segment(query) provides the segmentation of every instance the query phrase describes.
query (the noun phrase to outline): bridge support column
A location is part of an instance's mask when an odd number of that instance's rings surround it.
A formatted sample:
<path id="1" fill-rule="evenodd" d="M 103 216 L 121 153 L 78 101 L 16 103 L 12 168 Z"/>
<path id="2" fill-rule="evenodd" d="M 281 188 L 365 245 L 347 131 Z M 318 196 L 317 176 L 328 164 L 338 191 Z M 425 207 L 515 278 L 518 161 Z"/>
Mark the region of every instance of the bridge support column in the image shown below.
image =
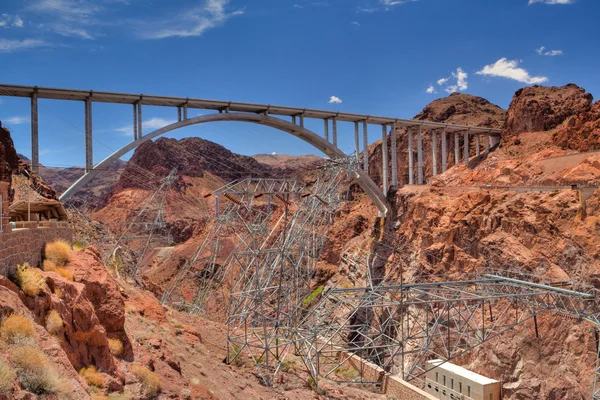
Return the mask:
<path id="1" fill-rule="evenodd" d="M 335 118 L 332 119 L 333 140 L 333 144 L 336 148 L 337 146 L 337 119 Z"/>
<path id="2" fill-rule="evenodd" d="M 464 134 L 464 160 L 467 165 L 469 161 L 469 135 L 468 131 L 465 131 Z"/>
<path id="3" fill-rule="evenodd" d="M 133 106 L 133 133 L 134 141 L 138 139 L 138 125 L 137 108 L 137 104 L 134 103 Z"/>
<path id="4" fill-rule="evenodd" d="M 476 156 L 478 157 L 480 154 L 480 135 L 478 134 L 475 135 L 476 143 Z"/>
<path id="5" fill-rule="evenodd" d="M 368 175 L 369 171 L 369 155 L 368 144 L 369 146 L 368 137 L 368 123 L 365 119 L 365 121 L 363 121 L 363 167 L 364 170 Z"/>
<path id="6" fill-rule="evenodd" d="M 442 155 L 441 153 L 442 159 L 442 173 L 446 172 L 447 170 L 447 155 L 448 157 L 447 150 L 447 138 L 446 129 L 444 129 L 442 133 L 442 140 L 441 144 L 442 148 Z"/>
<path id="7" fill-rule="evenodd" d="M 85 165 L 86 173 L 93 169 L 93 149 L 92 126 L 92 102 L 91 98 L 85 99 Z"/>
<path id="8" fill-rule="evenodd" d="M 459 138 L 459 134 L 460 133 L 456 132 L 454 134 L 454 147 L 455 165 L 456 165 L 460 163 L 460 157 Z"/>
<path id="9" fill-rule="evenodd" d="M 485 137 L 485 152 L 488 153 L 489 153 L 490 147 L 490 136 L 491 135 L 487 134 L 483 137 Z"/>
<path id="10" fill-rule="evenodd" d="M 186 120 L 188 119 L 188 105 L 186 102 L 183 107 L 183 119 Z"/>
<path id="11" fill-rule="evenodd" d="M 437 176 L 438 172 L 437 165 L 437 134 L 436 130 L 432 130 L 432 166 L 433 176 Z"/>
<path id="12" fill-rule="evenodd" d="M 37 92 L 34 92 L 31 98 L 31 144 L 32 148 L 31 152 L 32 160 L 32 170 L 37 172 L 39 169 L 39 142 L 38 119 L 38 97 Z"/>
<path id="13" fill-rule="evenodd" d="M 354 125 L 354 133 L 355 155 L 357 159 L 360 157 L 360 152 L 359 133 L 359 127 L 358 122 L 355 122 Z"/>
<path id="14" fill-rule="evenodd" d="M 491 136 L 491 145 L 492 147 L 495 146 L 500 143 L 500 137 L 498 136 Z"/>
<path id="15" fill-rule="evenodd" d="M 329 121 L 326 117 L 324 120 L 324 138 L 328 143 L 329 141 Z"/>
<path id="16" fill-rule="evenodd" d="M 292 123 L 295 125 L 297 125 L 297 119 L 295 115 L 293 115 L 292 118 Z"/>
<path id="17" fill-rule="evenodd" d="M 300 122 L 300 127 L 304 128 L 304 116 L 302 113 L 299 118 Z"/>
<path id="18" fill-rule="evenodd" d="M 177 108 L 178 118 L 178 122 L 182 121 L 182 109 L 179 105 Z"/>
<path id="19" fill-rule="evenodd" d="M 138 128 L 138 139 L 142 138 L 143 134 L 142 114 L 142 107 L 141 100 L 137 102 L 137 106 Z"/>
<path id="20" fill-rule="evenodd" d="M 413 142 L 413 131 L 411 127 L 409 127 L 408 130 L 408 160 L 409 164 L 408 179 L 409 185 L 413 185 L 414 183 L 414 160 L 413 147 L 414 149 Z"/>
<path id="21" fill-rule="evenodd" d="M 388 196 L 387 195 L 388 191 L 388 167 L 389 169 L 388 156 L 387 131 L 386 125 L 382 125 L 382 171 L 383 189 L 384 195 Z"/>
<path id="22" fill-rule="evenodd" d="M 391 186 L 395 189 L 398 185 L 398 171 L 397 148 L 397 141 L 396 124 L 394 123 L 391 128 L 391 169 L 391 173 L 392 179 Z"/>
<path id="23" fill-rule="evenodd" d="M 422 143 L 423 145 L 422 136 L 422 126 L 419 126 L 418 132 L 417 143 L 417 151 L 418 173 L 418 184 L 420 185 L 424 184 L 423 158 L 423 148 Z"/>

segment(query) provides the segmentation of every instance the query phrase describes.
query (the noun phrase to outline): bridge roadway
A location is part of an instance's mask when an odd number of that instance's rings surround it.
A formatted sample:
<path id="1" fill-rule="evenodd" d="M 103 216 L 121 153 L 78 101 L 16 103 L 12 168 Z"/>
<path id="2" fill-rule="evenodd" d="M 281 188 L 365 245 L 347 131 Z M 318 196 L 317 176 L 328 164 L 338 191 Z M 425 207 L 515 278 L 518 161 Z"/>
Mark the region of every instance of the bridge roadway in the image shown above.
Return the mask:
<path id="1" fill-rule="evenodd" d="M 61 200 L 65 200 L 93 177 L 97 169 L 108 165 L 146 141 L 175 129 L 199 123 L 223 121 L 239 121 L 266 125 L 294 135 L 309 143 L 330 157 L 343 157 L 347 155 L 338 148 L 338 122 L 354 123 L 355 155 L 360 156 L 359 126 L 362 125 L 363 135 L 363 169 L 355 174 L 355 178 L 378 207 L 381 215 L 388 213 L 386 195 L 389 188 L 398 186 L 398 167 L 396 127 L 417 128 L 417 158 L 418 184 L 424 184 L 423 167 L 422 128 L 432 129 L 434 175 L 437 174 L 437 132 L 441 133 L 442 173 L 447 168 L 447 133 L 454 132 L 455 148 L 455 163 L 459 162 L 461 157 L 458 152 L 459 131 L 464 135 L 463 143 L 468 143 L 473 136 L 476 142 L 476 156 L 480 151 L 480 136 L 485 135 L 485 150 L 489 151 L 491 145 L 498 143 L 501 131 L 497 129 L 389 117 L 263 104 L 201 99 L 185 97 L 176 97 L 43 87 L 0 84 L 0 96 L 31 98 L 31 120 L 32 168 L 37 171 L 39 163 L 38 99 L 81 101 L 85 103 L 85 146 L 86 174 L 61 196 Z M 93 156 L 92 103 L 106 103 L 129 104 L 133 106 L 133 142 L 113 154 L 95 166 Z M 382 159 L 383 191 L 369 177 L 368 153 L 364 151 L 369 146 L 368 125 L 380 125 L 382 130 L 383 155 Z M 172 107 L 177 109 L 178 122 L 143 136 L 142 106 L 153 106 Z M 305 118 L 322 120 L 324 124 L 323 137 L 304 128 Z M 213 115 L 188 119 L 189 108 L 215 111 L 222 116 Z M 413 151 L 409 151 L 409 182 L 413 183 Z M 409 130 L 409 147 L 414 150 L 413 131 Z M 464 146 L 464 159 L 468 161 L 470 146 Z M 290 122 L 272 116 L 292 118 Z M 391 143 L 388 149 L 388 129 Z"/>

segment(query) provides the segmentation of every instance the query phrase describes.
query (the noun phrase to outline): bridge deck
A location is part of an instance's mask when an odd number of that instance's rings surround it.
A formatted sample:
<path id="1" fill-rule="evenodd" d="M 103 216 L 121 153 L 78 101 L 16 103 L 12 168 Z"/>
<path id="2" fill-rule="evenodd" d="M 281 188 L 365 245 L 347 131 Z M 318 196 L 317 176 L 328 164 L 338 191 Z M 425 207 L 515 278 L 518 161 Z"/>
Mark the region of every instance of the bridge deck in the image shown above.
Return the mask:
<path id="1" fill-rule="evenodd" d="M 159 106 L 182 107 L 220 111 L 263 113 L 275 115 L 292 117 L 301 115 L 305 118 L 324 119 L 334 118 L 338 121 L 351 122 L 361 122 L 366 121 L 371 124 L 396 124 L 400 126 L 421 126 L 432 129 L 445 129 L 449 131 L 468 131 L 474 134 L 478 133 L 496 136 L 501 135 L 501 130 L 492 128 L 467 126 L 435 122 L 403 119 L 388 117 L 320 110 L 261 104 L 179 97 L 159 96 L 153 95 L 81 90 L 0 84 L 0 96 L 17 97 L 32 97 L 36 92 L 38 98 L 49 99 L 82 101 L 90 99 L 94 102 L 106 103 L 137 104 Z"/>

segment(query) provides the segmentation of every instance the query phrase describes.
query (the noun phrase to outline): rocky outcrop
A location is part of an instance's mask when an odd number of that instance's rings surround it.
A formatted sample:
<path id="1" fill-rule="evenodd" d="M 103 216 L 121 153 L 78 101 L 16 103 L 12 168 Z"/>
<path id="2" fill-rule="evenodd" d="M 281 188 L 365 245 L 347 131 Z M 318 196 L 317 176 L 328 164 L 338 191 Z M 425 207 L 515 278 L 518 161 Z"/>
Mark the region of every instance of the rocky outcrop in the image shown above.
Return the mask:
<path id="1" fill-rule="evenodd" d="M 505 138 L 513 137 L 525 132 L 535 132 L 552 130 L 561 124 L 569 117 L 588 111 L 591 106 L 593 97 L 582 88 L 574 84 L 569 84 L 562 87 L 556 87 L 532 86 L 521 89 L 516 92 L 509 107 L 506 122 L 504 126 L 504 134 Z"/>
<path id="2" fill-rule="evenodd" d="M 0 123 L 0 181 L 11 182 L 11 173 L 17 170 L 19 165 L 19 159 L 16 152 L 13 141 L 8 130 L 2 127 L 1 122 Z"/>
<path id="3" fill-rule="evenodd" d="M 554 143 L 564 149 L 568 149 L 580 151 L 585 151 L 600 150 L 600 102 L 596 102 L 590 109 L 570 117 L 560 126 L 555 131 L 552 138 Z"/>
<path id="4" fill-rule="evenodd" d="M 149 141 L 138 147 L 130 160 L 113 192 L 117 193 L 127 188 L 148 188 L 148 182 L 152 176 L 148 172 L 159 178 L 166 177 L 175 167 L 179 176 L 202 178 L 208 172 L 227 181 L 243 178 L 252 175 L 264 177 L 270 177 L 269 168 L 261 164 L 251 157 L 236 154 L 217 144 L 200 138 L 187 138 L 179 140 L 170 138 L 160 138 L 155 141 Z M 146 171 L 147 176 L 140 176 L 139 169 Z M 175 186 L 185 187 L 185 183 L 181 181 Z"/>

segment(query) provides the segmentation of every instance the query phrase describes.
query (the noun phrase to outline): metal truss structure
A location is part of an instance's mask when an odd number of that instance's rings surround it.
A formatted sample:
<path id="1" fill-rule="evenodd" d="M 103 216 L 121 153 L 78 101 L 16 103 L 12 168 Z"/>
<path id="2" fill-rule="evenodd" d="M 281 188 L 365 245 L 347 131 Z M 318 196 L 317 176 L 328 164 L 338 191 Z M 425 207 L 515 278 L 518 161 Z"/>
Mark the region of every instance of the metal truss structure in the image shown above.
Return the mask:
<path id="1" fill-rule="evenodd" d="M 498 275 L 486 274 L 476 279 L 461 281 L 416 283 L 351 289 L 331 289 L 324 294 L 321 300 L 304 318 L 297 331 L 298 350 L 312 378 L 318 383 L 319 377 L 352 377 L 355 383 L 379 383 L 350 361 L 357 356 L 407 380 L 424 380 L 427 360 L 437 358 L 449 361 L 498 336 L 532 318 L 537 325 L 536 314 L 550 312 L 574 318 L 586 320 L 598 326 L 599 305 L 595 290 L 588 288 L 575 290 Z M 600 376 L 597 369 L 593 399 L 600 399 Z M 346 373 L 349 368 L 354 370 L 352 374 Z"/>
<path id="2" fill-rule="evenodd" d="M 127 248 L 134 252 L 135 256 L 135 265 L 130 273 L 134 278 L 144 258 L 145 254 L 148 250 L 170 242 L 166 228 L 165 215 L 165 205 L 167 197 L 177 177 L 177 169 L 173 169 L 168 176 L 162 179 L 159 186 L 130 221 L 122 231 L 117 233 L 118 237 L 107 256 L 106 262 L 107 264 L 116 257 L 116 252 L 122 244 L 127 243 Z"/>
<path id="3" fill-rule="evenodd" d="M 163 295 L 162 301 L 176 305 L 190 312 L 207 311 L 227 310 L 225 317 L 228 327 L 228 361 L 233 362 L 246 354 L 253 360 L 264 383 L 271 385 L 289 351 L 295 348 L 296 329 L 301 318 L 302 305 L 310 294 L 310 283 L 335 214 L 345 197 L 341 185 L 347 177 L 349 163 L 329 162 L 316 175 L 314 181 L 306 185 L 293 180 L 261 179 L 247 179 L 233 182 L 211 193 L 215 198 L 215 218 L 203 241 Z"/>

